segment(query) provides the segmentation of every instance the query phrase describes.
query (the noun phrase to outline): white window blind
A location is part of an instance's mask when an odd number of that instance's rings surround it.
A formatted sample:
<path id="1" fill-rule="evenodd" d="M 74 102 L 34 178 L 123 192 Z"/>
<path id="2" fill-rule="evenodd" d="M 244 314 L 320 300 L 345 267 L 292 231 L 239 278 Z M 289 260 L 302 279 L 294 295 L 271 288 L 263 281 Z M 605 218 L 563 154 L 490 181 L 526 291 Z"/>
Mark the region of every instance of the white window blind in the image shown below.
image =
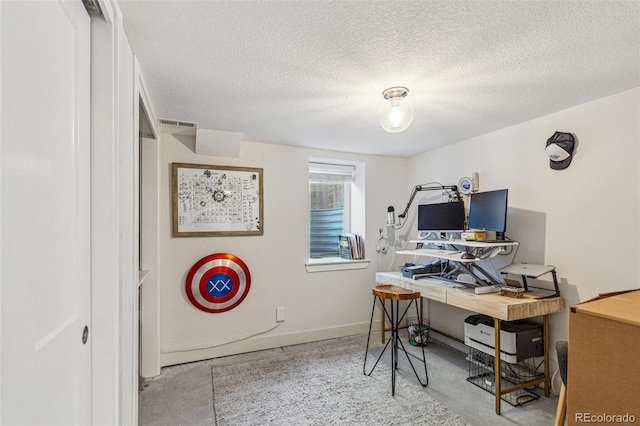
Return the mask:
<path id="1" fill-rule="evenodd" d="M 309 178 L 310 182 L 354 182 L 355 172 L 355 166 L 351 165 L 335 164 L 313 162 L 309 162 Z"/>

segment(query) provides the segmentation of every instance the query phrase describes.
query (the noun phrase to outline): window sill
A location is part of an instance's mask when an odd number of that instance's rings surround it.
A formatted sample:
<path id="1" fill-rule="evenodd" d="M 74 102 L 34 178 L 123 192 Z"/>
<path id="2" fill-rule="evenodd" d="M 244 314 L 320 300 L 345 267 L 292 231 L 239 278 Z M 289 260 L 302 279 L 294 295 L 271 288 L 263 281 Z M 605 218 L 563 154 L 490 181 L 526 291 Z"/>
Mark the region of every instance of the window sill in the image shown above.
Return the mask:
<path id="1" fill-rule="evenodd" d="M 319 259 L 309 259 L 305 265 L 307 272 L 317 272 L 334 271 L 347 270 L 366 269 L 370 263 L 370 259 L 350 260 L 339 258 L 323 258 Z"/>

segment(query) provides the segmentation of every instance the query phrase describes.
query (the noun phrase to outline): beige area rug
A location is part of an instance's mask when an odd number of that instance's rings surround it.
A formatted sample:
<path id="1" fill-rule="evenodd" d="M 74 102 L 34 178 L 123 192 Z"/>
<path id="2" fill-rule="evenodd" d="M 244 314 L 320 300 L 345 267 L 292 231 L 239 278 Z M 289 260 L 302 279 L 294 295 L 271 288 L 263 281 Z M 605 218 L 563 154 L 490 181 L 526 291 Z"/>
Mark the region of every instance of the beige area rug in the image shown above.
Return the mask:
<path id="1" fill-rule="evenodd" d="M 337 341 L 335 345 L 309 346 L 280 354 L 272 354 L 261 359 L 240 362 L 228 365 L 216 365 L 211 367 L 216 425 L 224 426 L 285 425 L 289 426 L 318 425 L 365 425 L 369 426 L 386 425 L 469 425 L 465 420 L 431 397 L 424 388 L 419 385 L 411 370 L 403 370 L 397 377 L 395 398 L 391 396 L 391 369 L 382 361 L 370 377 L 364 376 L 362 369 L 364 351 L 357 343 Z"/>

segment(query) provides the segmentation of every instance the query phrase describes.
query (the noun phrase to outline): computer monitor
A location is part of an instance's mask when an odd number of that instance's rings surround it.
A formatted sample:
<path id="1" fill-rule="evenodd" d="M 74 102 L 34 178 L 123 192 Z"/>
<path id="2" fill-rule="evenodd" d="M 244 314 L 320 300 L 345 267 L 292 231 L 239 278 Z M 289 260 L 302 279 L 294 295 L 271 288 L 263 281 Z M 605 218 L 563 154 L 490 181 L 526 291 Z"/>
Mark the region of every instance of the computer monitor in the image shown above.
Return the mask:
<path id="1" fill-rule="evenodd" d="M 465 217 L 464 204 L 460 200 L 459 202 L 454 202 L 427 204 L 418 205 L 418 231 L 423 232 L 462 232 L 464 229 Z"/>
<path id="2" fill-rule="evenodd" d="M 496 240 L 504 240 L 504 234 L 506 230 L 508 189 L 472 193 L 470 199 L 468 229 L 473 230 L 496 231 Z"/>

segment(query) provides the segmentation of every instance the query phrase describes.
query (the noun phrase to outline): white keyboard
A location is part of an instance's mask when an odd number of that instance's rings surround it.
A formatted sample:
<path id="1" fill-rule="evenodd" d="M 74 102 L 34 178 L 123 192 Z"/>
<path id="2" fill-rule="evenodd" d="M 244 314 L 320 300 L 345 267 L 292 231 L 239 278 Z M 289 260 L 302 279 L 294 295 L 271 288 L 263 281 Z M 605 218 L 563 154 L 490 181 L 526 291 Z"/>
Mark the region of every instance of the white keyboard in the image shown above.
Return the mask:
<path id="1" fill-rule="evenodd" d="M 444 280 L 432 277 L 430 277 L 430 282 L 440 285 L 452 288 L 465 288 L 466 286 L 462 285 L 464 284 Z"/>

